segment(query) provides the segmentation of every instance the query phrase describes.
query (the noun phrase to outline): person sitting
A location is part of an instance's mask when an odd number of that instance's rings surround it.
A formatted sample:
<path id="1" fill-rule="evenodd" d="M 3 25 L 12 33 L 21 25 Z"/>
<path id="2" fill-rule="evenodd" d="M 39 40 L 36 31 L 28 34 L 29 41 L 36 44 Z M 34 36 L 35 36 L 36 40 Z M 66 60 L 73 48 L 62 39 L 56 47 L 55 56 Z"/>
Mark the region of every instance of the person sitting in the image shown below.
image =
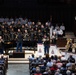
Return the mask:
<path id="1" fill-rule="evenodd" d="M 50 58 L 47 63 L 47 67 L 52 67 L 53 65 L 53 63 Z"/>
<path id="2" fill-rule="evenodd" d="M 38 67 L 36 67 L 36 73 L 33 75 L 42 75 L 41 71 L 40 73 L 40 68 Z"/>
<path id="3" fill-rule="evenodd" d="M 71 75 L 71 71 L 69 70 L 67 70 L 66 73 L 66 75 Z"/>
<path id="4" fill-rule="evenodd" d="M 53 72 L 55 72 L 58 68 L 55 62 L 51 68 L 50 66 L 50 70 Z"/>
<path id="5" fill-rule="evenodd" d="M 75 57 L 74 59 L 72 55 L 71 54 L 68 58 L 68 61 L 72 62 L 70 63 L 75 63 Z"/>
<path id="6" fill-rule="evenodd" d="M 62 63 L 61 63 L 60 59 L 58 59 L 56 64 L 58 68 L 61 68 L 62 67 Z"/>
<path id="7" fill-rule="evenodd" d="M 73 64 L 69 61 L 67 61 L 66 67 L 71 67 L 72 65 Z"/>

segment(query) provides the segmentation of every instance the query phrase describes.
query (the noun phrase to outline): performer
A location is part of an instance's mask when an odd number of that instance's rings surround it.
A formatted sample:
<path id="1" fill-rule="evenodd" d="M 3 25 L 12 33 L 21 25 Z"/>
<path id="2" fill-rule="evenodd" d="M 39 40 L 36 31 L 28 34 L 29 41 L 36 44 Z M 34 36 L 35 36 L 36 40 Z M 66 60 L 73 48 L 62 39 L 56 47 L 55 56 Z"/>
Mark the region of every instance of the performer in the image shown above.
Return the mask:
<path id="1" fill-rule="evenodd" d="M 0 54 L 3 54 L 3 44 L 4 42 L 1 35 L 0 38 Z"/>
<path id="2" fill-rule="evenodd" d="M 16 36 L 15 33 L 14 29 L 12 28 L 10 32 L 10 40 L 13 41 L 14 41 Z"/>
<path id="3" fill-rule="evenodd" d="M 57 37 L 56 33 L 54 31 L 51 39 L 52 39 L 52 44 L 56 45 Z"/>
<path id="4" fill-rule="evenodd" d="M 5 30 L 3 36 L 4 41 L 6 42 L 10 40 L 10 36 L 7 30 Z"/>
<path id="5" fill-rule="evenodd" d="M 20 29 L 19 28 L 16 36 L 17 46 L 16 52 L 18 52 L 19 47 L 20 48 L 20 52 L 22 52 L 22 48 L 23 36 Z"/>
<path id="6" fill-rule="evenodd" d="M 72 52 L 72 46 L 73 42 L 72 44 L 72 39 L 70 39 L 69 44 L 69 50 L 67 51 Z"/>
<path id="7" fill-rule="evenodd" d="M 49 53 L 50 41 L 49 37 L 44 37 L 43 41 L 44 45 L 44 54 L 49 54 Z"/>
<path id="8" fill-rule="evenodd" d="M 63 36 L 65 36 L 65 27 L 63 22 L 62 25 L 61 24 L 60 28 L 63 32 Z"/>

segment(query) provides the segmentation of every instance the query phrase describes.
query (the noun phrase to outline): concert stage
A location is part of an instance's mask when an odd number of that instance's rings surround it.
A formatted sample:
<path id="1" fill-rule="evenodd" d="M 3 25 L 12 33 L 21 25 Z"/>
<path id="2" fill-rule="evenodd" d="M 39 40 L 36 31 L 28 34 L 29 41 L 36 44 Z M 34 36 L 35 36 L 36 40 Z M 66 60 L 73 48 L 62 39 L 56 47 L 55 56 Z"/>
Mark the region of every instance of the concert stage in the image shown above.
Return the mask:
<path id="1" fill-rule="evenodd" d="M 12 47 L 7 50 L 8 52 L 8 63 L 29 63 L 29 59 L 28 61 L 29 56 L 31 56 L 31 54 L 35 54 L 35 57 L 37 57 L 36 52 L 37 54 L 37 47 L 36 46 L 34 47 L 22 47 L 22 51 L 23 49 L 24 53 L 16 53 L 15 50 L 16 52 L 16 47 Z M 59 50 L 62 51 L 64 50 L 65 52 L 66 47 L 65 49 L 65 45 L 66 43 L 66 39 L 58 39 L 61 40 L 56 42 L 58 42 L 57 45 Z M 63 45 L 61 47 L 61 42 Z M 15 53 L 13 53 L 14 50 Z M 65 40 L 64 42 L 63 40 L 64 40 Z M 41 46 L 41 48 L 42 48 L 42 47 Z M 51 51 L 51 53 L 52 53 L 52 52 Z M 17 54 L 17 55 L 16 56 L 16 54 Z"/>

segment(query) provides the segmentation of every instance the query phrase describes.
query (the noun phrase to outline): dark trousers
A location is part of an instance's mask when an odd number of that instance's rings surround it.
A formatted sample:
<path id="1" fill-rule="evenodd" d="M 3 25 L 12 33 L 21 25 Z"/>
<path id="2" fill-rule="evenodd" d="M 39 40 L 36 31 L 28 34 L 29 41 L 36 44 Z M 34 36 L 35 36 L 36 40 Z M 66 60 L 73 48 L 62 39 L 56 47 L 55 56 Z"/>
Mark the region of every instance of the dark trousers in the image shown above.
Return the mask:
<path id="1" fill-rule="evenodd" d="M 20 52 L 22 52 L 22 42 L 17 42 L 17 47 L 16 51 L 17 53 L 19 48 L 20 48 Z"/>
<path id="2" fill-rule="evenodd" d="M 0 49 L 0 54 L 3 54 L 3 49 Z"/>
<path id="3" fill-rule="evenodd" d="M 68 52 L 72 52 L 72 48 L 69 48 Z"/>
<path id="4" fill-rule="evenodd" d="M 48 45 L 44 45 L 44 52 L 45 54 L 49 54 L 49 46 Z"/>

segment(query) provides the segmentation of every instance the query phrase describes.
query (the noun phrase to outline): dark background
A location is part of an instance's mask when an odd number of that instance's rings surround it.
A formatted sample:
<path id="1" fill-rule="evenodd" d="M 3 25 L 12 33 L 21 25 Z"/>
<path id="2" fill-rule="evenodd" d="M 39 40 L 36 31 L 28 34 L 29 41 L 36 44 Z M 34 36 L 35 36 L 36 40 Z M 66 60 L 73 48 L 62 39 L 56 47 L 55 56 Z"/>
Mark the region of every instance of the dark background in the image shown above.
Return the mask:
<path id="1" fill-rule="evenodd" d="M 66 31 L 72 31 L 76 32 L 75 27 L 76 27 L 74 18 L 76 14 L 76 4 L 75 0 L 0 0 L 0 16 L 7 17 L 5 16 L 12 17 L 10 16 L 15 17 L 15 16 L 19 17 L 20 16 L 30 18 L 33 20 L 31 21 L 37 21 L 39 19 L 43 22 L 45 22 L 49 20 L 50 18 L 51 15 L 53 19 L 52 21 L 53 25 L 55 23 L 60 23 L 64 22 L 64 24 L 66 27 Z"/>

